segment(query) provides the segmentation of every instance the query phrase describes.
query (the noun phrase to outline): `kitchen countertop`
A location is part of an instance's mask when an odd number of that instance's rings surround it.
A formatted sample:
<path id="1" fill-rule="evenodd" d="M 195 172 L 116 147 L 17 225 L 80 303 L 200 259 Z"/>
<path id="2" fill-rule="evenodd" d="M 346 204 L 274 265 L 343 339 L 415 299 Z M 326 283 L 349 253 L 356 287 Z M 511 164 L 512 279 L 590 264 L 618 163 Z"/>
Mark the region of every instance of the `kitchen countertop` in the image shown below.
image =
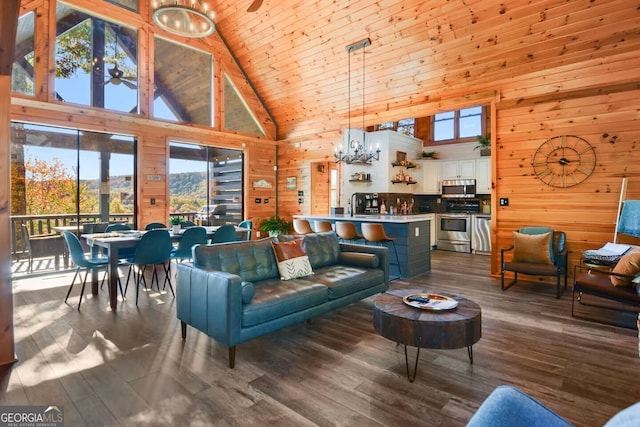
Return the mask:
<path id="1" fill-rule="evenodd" d="M 377 214 L 365 215 L 359 214 L 352 216 L 347 214 L 325 215 L 294 215 L 293 218 L 303 218 L 309 220 L 323 220 L 346 221 L 374 222 L 401 223 L 410 223 L 428 220 L 435 220 L 435 213 L 424 213 L 426 214 L 406 215 L 385 215 Z"/>

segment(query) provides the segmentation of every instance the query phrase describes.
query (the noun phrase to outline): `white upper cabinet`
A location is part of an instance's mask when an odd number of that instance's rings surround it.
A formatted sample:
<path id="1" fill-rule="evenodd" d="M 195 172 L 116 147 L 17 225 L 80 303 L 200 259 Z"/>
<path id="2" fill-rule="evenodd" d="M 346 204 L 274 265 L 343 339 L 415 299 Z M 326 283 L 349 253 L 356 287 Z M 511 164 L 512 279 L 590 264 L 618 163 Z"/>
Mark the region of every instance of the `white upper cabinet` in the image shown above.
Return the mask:
<path id="1" fill-rule="evenodd" d="M 491 194 L 492 190 L 491 171 L 491 157 L 483 157 L 485 158 L 476 159 L 476 194 Z"/>
<path id="2" fill-rule="evenodd" d="M 475 159 L 468 159 L 466 160 L 462 160 L 440 161 L 440 180 L 465 179 L 476 179 L 476 163 Z"/>
<path id="3" fill-rule="evenodd" d="M 440 168 L 439 161 L 435 160 L 424 160 L 419 163 L 422 170 L 422 179 L 421 186 L 419 194 L 440 194 Z"/>

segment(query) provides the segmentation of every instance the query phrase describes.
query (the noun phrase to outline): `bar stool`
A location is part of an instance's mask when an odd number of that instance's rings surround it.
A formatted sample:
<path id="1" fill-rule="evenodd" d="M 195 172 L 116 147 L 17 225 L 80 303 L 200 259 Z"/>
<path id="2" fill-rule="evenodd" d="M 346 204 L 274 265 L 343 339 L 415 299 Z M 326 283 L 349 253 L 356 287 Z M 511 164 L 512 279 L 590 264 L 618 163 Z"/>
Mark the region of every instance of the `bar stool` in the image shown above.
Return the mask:
<path id="1" fill-rule="evenodd" d="M 314 222 L 314 231 L 317 232 L 324 232 L 333 231 L 332 225 L 329 221 L 325 221 L 317 220 L 315 221 Z"/>
<path id="2" fill-rule="evenodd" d="M 313 233 L 313 231 L 307 219 L 294 219 L 293 222 L 293 226 L 294 230 L 296 233 L 301 235 L 306 234 Z"/>
<path id="3" fill-rule="evenodd" d="M 341 240 L 346 240 L 350 241 L 359 240 L 363 239 L 363 236 L 358 233 L 354 223 L 350 222 L 343 221 L 335 222 L 335 229 L 336 233 Z"/>
<path id="4" fill-rule="evenodd" d="M 362 223 L 361 228 L 365 241 L 373 243 L 380 245 L 387 243 L 391 243 L 393 246 L 396 258 L 398 268 L 399 276 L 395 278 L 400 278 L 402 274 L 398 255 L 395 243 L 395 238 L 387 236 L 381 223 Z"/>

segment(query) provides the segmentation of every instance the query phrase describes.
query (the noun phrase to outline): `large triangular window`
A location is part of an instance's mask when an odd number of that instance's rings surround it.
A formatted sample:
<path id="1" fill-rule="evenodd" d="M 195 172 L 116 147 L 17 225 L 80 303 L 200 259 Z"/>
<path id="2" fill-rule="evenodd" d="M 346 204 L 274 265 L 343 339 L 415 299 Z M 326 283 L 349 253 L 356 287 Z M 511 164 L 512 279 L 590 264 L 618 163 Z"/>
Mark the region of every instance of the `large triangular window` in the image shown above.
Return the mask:
<path id="1" fill-rule="evenodd" d="M 224 129 L 232 131 L 236 131 L 259 136 L 264 136 L 265 132 L 236 88 L 233 84 L 229 76 L 225 73 L 224 80 Z"/>

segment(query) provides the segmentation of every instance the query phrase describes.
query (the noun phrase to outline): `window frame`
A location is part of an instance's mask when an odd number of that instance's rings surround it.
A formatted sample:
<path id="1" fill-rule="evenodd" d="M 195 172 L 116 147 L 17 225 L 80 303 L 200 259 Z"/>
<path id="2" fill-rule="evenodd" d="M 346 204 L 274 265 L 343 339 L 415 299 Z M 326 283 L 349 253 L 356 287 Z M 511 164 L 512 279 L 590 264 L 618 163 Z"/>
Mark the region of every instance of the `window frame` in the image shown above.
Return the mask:
<path id="1" fill-rule="evenodd" d="M 454 110 L 449 110 L 436 113 L 430 117 L 430 143 L 434 145 L 440 145 L 456 143 L 477 142 L 477 137 L 476 135 L 468 137 L 460 137 L 460 111 L 471 108 L 481 107 L 480 122 L 481 120 L 481 131 L 480 135 L 486 134 L 488 114 L 488 105 L 470 105 Z M 454 112 L 454 137 L 450 139 L 436 140 L 435 137 L 436 114 L 448 113 L 449 112 Z"/>

